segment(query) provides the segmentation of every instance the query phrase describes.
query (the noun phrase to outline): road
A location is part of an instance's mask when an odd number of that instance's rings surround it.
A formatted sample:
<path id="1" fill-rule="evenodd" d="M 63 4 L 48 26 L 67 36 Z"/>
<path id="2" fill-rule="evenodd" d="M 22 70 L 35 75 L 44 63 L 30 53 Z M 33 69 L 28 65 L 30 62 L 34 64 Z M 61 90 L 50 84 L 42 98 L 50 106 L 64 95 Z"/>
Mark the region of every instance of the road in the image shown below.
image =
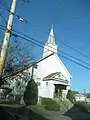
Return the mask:
<path id="1" fill-rule="evenodd" d="M 39 115 L 32 111 L 25 108 L 9 108 L 3 107 L 5 108 L 1 107 L 0 108 L 0 120 L 49 120 L 47 119 L 52 120 L 90 120 L 90 114 L 85 112 L 84 112 L 78 108 L 75 107 L 70 110 L 66 113 L 62 115 L 62 114 L 59 113 L 61 112 L 55 112 L 57 113 L 50 116 L 45 116 L 43 117 Z"/>
<path id="2" fill-rule="evenodd" d="M 57 113 L 56 115 L 53 114 L 52 116 L 48 117 L 50 120 L 90 120 L 90 113 L 87 113 L 76 107 L 74 107 L 68 111 L 64 114 L 63 115 L 58 112 Z"/>
<path id="3" fill-rule="evenodd" d="M 83 112 L 80 108 L 74 107 L 68 111 L 65 115 L 65 116 L 69 116 L 68 117 L 72 119 L 70 120 L 90 120 L 90 113 L 88 113 L 84 111 Z"/>

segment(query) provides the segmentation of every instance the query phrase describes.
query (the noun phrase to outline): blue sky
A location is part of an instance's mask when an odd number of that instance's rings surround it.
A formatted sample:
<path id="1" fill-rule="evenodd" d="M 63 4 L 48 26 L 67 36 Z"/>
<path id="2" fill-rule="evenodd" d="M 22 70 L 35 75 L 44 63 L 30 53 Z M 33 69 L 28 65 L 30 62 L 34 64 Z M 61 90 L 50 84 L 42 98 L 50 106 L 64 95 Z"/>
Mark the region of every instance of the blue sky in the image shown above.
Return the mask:
<path id="1" fill-rule="evenodd" d="M 80 51 L 84 54 L 90 57 L 90 12 L 90 0 L 41 0 L 35 1 L 37 0 L 31 0 L 31 3 L 24 3 L 20 1 L 20 2 L 17 3 L 16 12 L 18 14 L 27 20 L 30 21 L 38 27 L 36 28 L 31 25 L 27 23 L 21 23 L 16 17 L 14 20 L 13 28 L 30 36 L 34 37 L 39 40 L 45 43 L 47 40 L 49 32 L 53 23 L 54 27 L 54 31 L 56 40 L 56 42 L 58 45 L 58 49 L 70 54 L 86 62 L 90 63 L 90 59 L 88 59 L 75 52 L 68 48 L 60 42 L 62 41 L 66 43 L 71 46 Z M 86 92 L 90 92 L 90 70 L 88 70 L 77 65 L 61 57 L 60 57 L 63 62 L 66 66 L 70 72 L 73 78 L 72 77 L 71 84 L 71 88 L 82 92 L 83 92 L 85 88 L 88 91 Z M 43 50 L 43 49 L 39 47 L 32 44 L 32 50 L 37 58 L 40 58 L 42 54 Z M 5 15 L 7 20 L 7 14 L 8 13 L 4 12 L 4 17 Z M 1 19 L 1 24 L 5 24 L 4 23 Z M 10 6 L 10 3 L 7 4 Z M 48 33 L 48 34 L 45 34 L 45 32 Z M 24 40 L 21 42 L 25 42 Z"/>

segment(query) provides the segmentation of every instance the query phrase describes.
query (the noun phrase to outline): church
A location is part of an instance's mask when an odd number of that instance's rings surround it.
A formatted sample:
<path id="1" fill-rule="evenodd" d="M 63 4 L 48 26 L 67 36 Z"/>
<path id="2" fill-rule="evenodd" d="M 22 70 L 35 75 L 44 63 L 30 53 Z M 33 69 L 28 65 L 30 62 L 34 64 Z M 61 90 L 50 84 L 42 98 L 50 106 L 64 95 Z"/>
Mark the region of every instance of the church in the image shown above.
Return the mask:
<path id="1" fill-rule="evenodd" d="M 60 96 L 64 98 L 65 100 L 68 91 L 70 88 L 70 81 L 72 77 L 71 75 L 63 63 L 60 59 L 58 55 L 58 50 L 55 39 L 53 29 L 53 27 L 52 26 L 47 42 L 45 44 L 43 51 L 43 53 L 41 59 L 44 59 L 37 64 L 37 69 L 34 69 L 33 75 L 34 79 L 38 86 L 38 98 L 52 98 L 52 99 L 60 97 Z M 13 77 L 13 76 L 9 79 L 7 84 L 5 85 L 12 89 L 12 91 L 10 95 L 8 96 L 12 95 L 14 97 L 18 95 L 21 97 L 19 98 L 24 98 L 21 96 L 23 96 L 26 86 L 28 82 L 28 77 L 31 77 L 32 73 L 33 67 L 28 68 L 30 69 L 25 70 L 26 78 L 25 77 L 23 72 L 23 74 L 19 74 Z M 30 76 L 27 75 L 29 74 Z M 47 57 L 48 56 L 50 57 Z"/>
<path id="2" fill-rule="evenodd" d="M 72 77 L 71 75 L 63 63 L 60 59 L 58 55 L 57 44 L 56 46 L 54 34 L 53 27 L 52 27 L 47 41 L 44 47 L 42 58 L 43 58 L 53 53 L 54 53 L 54 54 L 39 63 L 38 62 L 37 75 L 38 76 L 37 80 L 39 83 L 38 89 L 38 93 L 39 97 L 50 98 L 58 97 L 61 96 L 65 98 L 66 98 L 67 93 L 70 88 L 70 81 Z"/>

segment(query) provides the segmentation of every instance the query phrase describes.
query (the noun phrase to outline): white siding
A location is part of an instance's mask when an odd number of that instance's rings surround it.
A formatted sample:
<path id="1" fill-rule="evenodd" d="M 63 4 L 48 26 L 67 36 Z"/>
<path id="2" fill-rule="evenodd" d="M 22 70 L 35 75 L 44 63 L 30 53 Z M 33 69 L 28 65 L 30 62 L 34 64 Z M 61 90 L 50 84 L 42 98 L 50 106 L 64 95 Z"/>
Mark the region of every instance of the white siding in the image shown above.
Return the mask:
<path id="1" fill-rule="evenodd" d="M 51 56 L 38 64 L 38 68 L 37 71 L 38 77 L 42 79 L 40 80 L 43 80 L 43 78 L 51 74 L 51 73 L 60 72 L 64 75 L 61 75 L 61 79 L 67 80 L 68 81 L 68 86 L 66 92 L 67 94 L 67 90 L 70 89 L 70 80 L 71 76 L 67 70 L 68 69 L 64 68 L 62 63 L 61 62 L 60 60 L 59 62 L 58 56 L 55 54 Z M 66 83 L 59 81 L 48 81 L 48 86 L 46 86 L 46 81 L 41 81 L 41 85 L 39 89 L 40 89 L 39 92 L 39 96 L 43 97 L 52 98 L 53 98 L 54 91 L 55 87 L 54 89 L 54 84 L 60 84 L 67 85 Z M 65 94 L 65 91 L 64 92 Z"/>

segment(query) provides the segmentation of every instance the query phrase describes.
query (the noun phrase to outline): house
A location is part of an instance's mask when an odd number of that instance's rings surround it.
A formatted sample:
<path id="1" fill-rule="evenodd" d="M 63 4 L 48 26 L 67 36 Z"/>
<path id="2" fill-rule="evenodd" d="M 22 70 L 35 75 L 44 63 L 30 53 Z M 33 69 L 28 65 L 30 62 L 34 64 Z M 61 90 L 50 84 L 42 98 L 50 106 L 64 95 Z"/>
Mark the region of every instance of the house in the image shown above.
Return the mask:
<path id="1" fill-rule="evenodd" d="M 78 93 L 79 94 L 75 94 L 75 99 L 76 101 L 80 101 L 85 102 L 86 100 L 86 96 L 84 94 Z"/>
<path id="2" fill-rule="evenodd" d="M 86 98 L 85 102 L 90 104 L 90 98 Z"/>
<path id="3" fill-rule="evenodd" d="M 53 27 L 52 27 L 47 41 L 44 47 L 42 58 L 43 58 L 51 54 L 51 53 L 55 53 L 53 55 L 42 61 L 38 64 L 37 74 L 39 83 L 40 83 L 39 87 L 38 91 L 39 89 L 39 97 L 52 98 L 61 96 L 65 98 L 66 98 L 67 93 L 70 88 L 70 81 L 72 77 L 71 75 L 63 63 L 60 59 L 58 55 L 58 50 L 57 46 L 55 42 L 54 32 L 53 31 Z"/>

